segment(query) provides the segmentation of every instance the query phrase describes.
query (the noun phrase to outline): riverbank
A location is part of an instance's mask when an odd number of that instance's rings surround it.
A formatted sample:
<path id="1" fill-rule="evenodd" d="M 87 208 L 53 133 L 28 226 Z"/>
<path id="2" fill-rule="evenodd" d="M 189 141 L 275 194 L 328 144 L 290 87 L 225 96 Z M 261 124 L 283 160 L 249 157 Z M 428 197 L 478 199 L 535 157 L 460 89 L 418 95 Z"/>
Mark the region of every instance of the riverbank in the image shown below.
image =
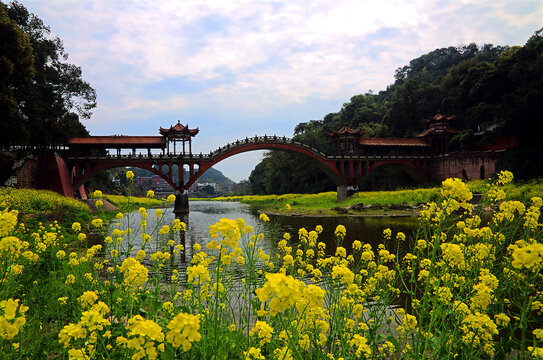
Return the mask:
<path id="1" fill-rule="evenodd" d="M 337 192 L 327 192 L 315 194 L 252 195 L 223 197 L 204 199 L 191 198 L 190 201 L 208 200 L 213 201 L 236 201 L 256 206 L 265 213 L 298 216 L 307 215 L 316 216 L 410 216 L 419 212 L 425 203 L 438 201 L 441 196 L 441 187 L 436 187 L 428 188 L 410 189 L 391 191 L 358 192 L 346 200 L 337 203 Z M 538 179 L 528 182 L 517 182 L 506 185 L 504 189 L 506 196 L 505 200 L 515 199 L 524 203 L 528 203 L 532 197 L 543 195 L 543 179 Z M 483 194 L 488 190 L 489 182 L 483 180 L 467 181 L 468 189 L 475 194 Z M 474 196 L 474 201 L 484 206 L 489 204 L 489 199 Z"/>
<path id="2" fill-rule="evenodd" d="M 25 227 L 28 231 L 39 231 L 45 227 L 58 225 L 62 230 L 60 234 L 64 237 L 65 243 L 69 246 L 77 242 L 77 237 L 65 229 L 70 229 L 74 222 L 80 223 L 84 231 L 90 232 L 94 228 L 91 224 L 93 219 L 100 217 L 106 222 L 114 218 L 120 212 L 135 211 L 142 207 L 147 208 L 155 208 L 173 206 L 165 199 L 159 199 L 147 197 L 133 197 L 104 194 L 90 195 L 88 200 L 80 200 L 69 198 L 52 191 L 29 189 L 20 189 L 5 187 L 0 187 L 0 212 L 15 210 L 20 223 L 24 223 Z M 96 204 L 99 199 L 103 205 L 97 207 Z"/>
<path id="3" fill-rule="evenodd" d="M 28 189 L 18 189 L 6 187 L 0 187 L 0 212 L 6 209 L 10 210 L 14 209 L 18 211 L 19 218 L 23 220 L 30 219 L 38 221 L 50 221 L 57 220 L 58 222 L 69 223 L 86 219 L 89 221 L 92 217 L 89 207 L 85 204 L 73 198 L 69 198 L 52 191 Z"/>
<path id="4" fill-rule="evenodd" d="M 501 202 L 506 195 L 501 186 L 511 178 L 506 172 L 486 193 L 501 205 L 488 223 L 482 224 L 478 214 L 461 211 L 470 208 L 471 193 L 461 181 L 446 181 L 436 205 L 416 219 L 416 234 L 399 226 L 374 226 L 377 244 L 359 237 L 371 232 L 372 219 L 342 219 L 338 222 L 257 215 L 251 225 L 233 212 L 219 220 L 208 221 L 204 231 L 212 233 L 212 239 L 184 234 L 185 224 L 160 212 L 117 215 L 118 223 L 108 229 L 104 218 L 94 219 L 90 230 L 78 222 L 65 229 L 55 223 L 31 231 L 18 221 L 16 211 L 0 211 L 0 324 L 0 357 L 11 359 L 34 358 L 98 358 L 123 359 L 140 357 L 208 359 L 267 358 L 301 359 L 310 358 L 435 359 L 444 354 L 460 354 L 467 359 L 509 358 L 513 348 L 520 358 L 531 358 L 543 350 L 540 315 L 542 304 L 543 237 L 540 216 L 543 200 L 535 198 L 528 204 Z M 279 223 L 301 220 L 291 231 L 275 232 Z M 77 249 L 67 247 L 68 236 L 78 238 Z M 103 242 L 91 243 L 91 231 L 103 236 Z M 350 220 L 364 220 L 363 228 L 355 228 Z M 220 206 L 249 208 L 240 204 L 224 203 Z M 348 241 L 348 233 L 355 233 L 358 240 Z"/>

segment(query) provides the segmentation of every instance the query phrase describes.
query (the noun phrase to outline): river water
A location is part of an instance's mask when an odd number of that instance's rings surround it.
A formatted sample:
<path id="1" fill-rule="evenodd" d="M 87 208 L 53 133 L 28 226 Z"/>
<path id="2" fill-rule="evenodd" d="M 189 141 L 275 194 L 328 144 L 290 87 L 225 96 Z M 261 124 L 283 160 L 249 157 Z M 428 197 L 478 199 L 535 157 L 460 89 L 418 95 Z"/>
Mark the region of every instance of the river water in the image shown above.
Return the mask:
<path id="1" fill-rule="evenodd" d="M 249 205 L 236 202 L 194 201 L 190 203 L 190 213 L 183 220 L 187 225 L 187 229 L 184 235 L 186 254 L 186 261 L 191 260 L 192 246 L 196 243 L 200 243 L 205 250 L 205 244 L 210 241 L 209 226 L 216 223 L 222 218 L 236 219 L 243 218 L 247 224 L 253 226 L 255 230 L 265 234 L 264 247 L 270 249 L 275 248 L 277 243 L 282 239 L 284 233 L 291 233 L 291 244 L 296 244 L 299 229 L 304 228 L 308 231 L 314 230 L 317 225 L 323 226 L 323 232 L 319 236 L 319 241 L 326 243 L 326 252 L 332 255 L 335 251 L 334 231 L 338 225 L 343 225 L 348 230 L 343 245 L 349 252 L 352 247 L 353 240 L 358 240 L 364 243 L 369 243 L 375 248 L 378 244 L 383 242 L 383 229 L 390 228 L 394 234 L 400 231 L 409 236 L 415 231 L 417 222 L 415 217 L 405 217 L 383 216 L 376 217 L 362 216 L 317 217 L 313 216 L 279 215 L 269 215 L 270 222 L 260 227 L 259 214 L 258 209 Z M 171 208 L 162 209 L 164 216 L 163 220 L 165 224 L 170 224 L 175 218 Z M 153 228 L 154 210 L 149 210 L 148 227 Z M 139 222 L 140 216 L 136 211 L 130 214 L 131 221 Z"/>

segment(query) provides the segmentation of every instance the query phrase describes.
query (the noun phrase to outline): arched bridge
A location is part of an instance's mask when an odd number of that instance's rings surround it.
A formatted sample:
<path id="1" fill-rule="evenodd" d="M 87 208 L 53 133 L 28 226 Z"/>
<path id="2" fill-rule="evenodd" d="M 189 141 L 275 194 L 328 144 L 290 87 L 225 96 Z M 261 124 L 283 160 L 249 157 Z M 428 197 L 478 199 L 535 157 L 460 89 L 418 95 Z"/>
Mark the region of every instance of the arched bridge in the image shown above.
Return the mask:
<path id="1" fill-rule="evenodd" d="M 193 154 L 192 149 L 192 138 L 200 132 L 198 128 L 192 129 L 179 123 L 168 128 L 159 128 L 160 136 L 94 136 L 70 139 L 65 150 L 55 157 L 53 162 L 43 168 L 47 173 L 42 172 L 39 177 L 52 180 L 49 188 L 54 188 L 68 196 L 74 196 L 74 189 L 82 189 L 82 185 L 94 175 L 104 170 L 117 167 L 137 167 L 151 171 L 169 183 L 185 204 L 180 204 L 177 199 L 174 211 L 181 212 L 188 211 L 188 199 L 186 192 L 208 169 L 225 159 L 240 153 L 255 150 L 281 150 L 302 154 L 310 161 L 314 161 L 338 185 L 338 200 L 346 199 L 348 186 L 356 188 L 364 176 L 377 167 L 388 164 L 395 164 L 401 167 L 414 178 L 420 180 L 427 179 L 442 180 L 448 177 L 461 177 L 467 179 L 483 178 L 495 172 L 496 161 L 499 151 L 516 146 L 516 139 L 504 137 L 496 143 L 485 145 L 480 150 L 449 152 L 448 141 L 461 131 L 451 127 L 449 122 L 454 116 L 448 117 L 438 112 L 435 116 L 421 121 L 429 128 L 411 138 L 366 138 L 361 130 L 353 130 L 345 126 L 326 135 L 334 140 L 336 147 L 335 155 L 325 154 L 311 146 L 286 137 L 270 136 L 258 136 L 250 137 L 227 144 L 208 154 Z M 55 173 L 61 177 L 62 189 L 55 183 Z M 122 149 L 131 149 L 130 155 L 122 154 Z M 143 150 L 145 154 L 137 153 L 136 149 Z"/>
<path id="2" fill-rule="evenodd" d="M 396 163 L 422 174 L 426 174 L 428 156 L 418 152 L 388 153 L 356 153 L 340 155 L 327 155 L 308 145 L 286 137 L 270 136 L 256 136 L 235 141 L 207 154 L 197 154 L 189 153 L 173 154 L 165 151 L 162 144 L 162 154 L 152 154 L 149 149 L 159 147 L 160 137 L 144 137 L 153 139 L 158 141 L 150 145 L 136 144 L 129 144 L 131 137 L 124 137 L 120 136 L 115 138 L 119 148 L 133 148 L 132 154 L 122 154 L 118 151 L 113 155 L 106 152 L 106 148 L 113 148 L 113 144 L 105 144 L 98 146 L 98 142 L 93 143 L 92 151 L 83 151 L 81 146 L 70 146 L 70 151 L 63 154 L 63 158 L 68 168 L 73 189 L 77 189 L 89 179 L 100 172 L 111 168 L 128 166 L 142 168 L 158 175 L 168 182 L 179 194 L 183 194 L 207 170 L 216 164 L 225 159 L 240 153 L 256 150 L 278 150 L 294 152 L 304 155 L 311 161 L 315 161 L 320 167 L 338 186 L 338 199 L 345 197 L 347 186 L 356 187 L 364 176 L 376 167 L 386 164 Z M 136 147 L 148 149 L 146 154 L 136 154 Z M 183 175 L 188 172 L 188 178 Z"/>

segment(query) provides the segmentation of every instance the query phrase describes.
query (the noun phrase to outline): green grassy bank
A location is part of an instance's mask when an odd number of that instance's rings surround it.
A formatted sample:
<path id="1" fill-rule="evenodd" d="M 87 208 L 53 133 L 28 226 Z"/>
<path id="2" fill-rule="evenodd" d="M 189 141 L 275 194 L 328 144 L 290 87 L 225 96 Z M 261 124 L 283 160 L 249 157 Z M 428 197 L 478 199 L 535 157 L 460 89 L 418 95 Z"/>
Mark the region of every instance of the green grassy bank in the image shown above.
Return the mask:
<path id="1" fill-rule="evenodd" d="M 343 202 L 337 202 L 337 192 L 327 192 L 315 194 L 254 195 L 223 197 L 208 199 L 190 199 L 194 201 L 202 200 L 223 201 L 236 201 L 257 206 L 266 212 L 324 215 L 337 215 L 339 208 L 346 209 L 351 206 L 359 204 L 379 206 L 387 206 L 401 204 L 415 205 L 438 200 L 441 196 L 441 188 L 436 186 L 432 188 L 425 188 L 388 191 L 358 192 Z M 506 185 L 503 190 L 507 193 L 506 200 L 516 199 L 524 203 L 529 202 L 532 197 L 543 195 L 543 178 L 523 183 L 518 182 Z M 488 182 L 481 180 L 467 182 L 469 190 L 475 194 L 485 193 L 488 188 Z M 383 212 L 383 210 L 370 209 L 355 212 L 369 214 Z M 487 204 L 489 200 L 483 198 L 482 202 Z"/>
<path id="2" fill-rule="evenodd" d="M 94 193 L 89 196 L 92 199 L 104 199 L 108 201 L 119 208 L 123 212 L 136 210 L 141 207 L 148 208 L 154 208 L 163 207 L 171 204 L 165 199 L 150 197 L 139 197 L 118 195 L 102 194 L 94 194 Z"/>
<path id="3" fill-rule="evenodd" d="M 91 215 L 87 205 L 75 199 L 66 197 L 52 191 L 27 189 L 19 189 L 0 187 L 0 210 L 5 209 L 17 209 L 20 218 L 35 218 L 43 220 L 53 218 L 59 221 L 70 223 L 74 221 L 87 218 L 90 219 Z"/>

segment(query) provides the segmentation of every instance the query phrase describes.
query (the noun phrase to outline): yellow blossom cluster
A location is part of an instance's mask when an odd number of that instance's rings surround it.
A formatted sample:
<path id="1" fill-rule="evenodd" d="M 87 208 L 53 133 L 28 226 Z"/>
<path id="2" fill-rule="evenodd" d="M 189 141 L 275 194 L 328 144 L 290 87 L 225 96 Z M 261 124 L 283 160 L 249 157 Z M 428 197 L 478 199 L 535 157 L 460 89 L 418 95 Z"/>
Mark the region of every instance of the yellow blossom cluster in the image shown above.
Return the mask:
<path id="1" fill-rule="evenodd" d="M 7 210 L 4 210 L 0 211 L 0 236 L 5 236 L 12 232 L 17 224 L 17 220 L 18 212 L 17 210 L 13 210 L 9 211 Z"/>
<path id="2" fill-rule="evenodd" d="M 13 339 L 19 332 L 21 327 L 26 323 L 26 319 L 25 314 L 29 307 L 23 305 L 19 305 L 19 299 L 11 299 L 4 300 L 0 302 L 0 338 L 4 339 L 9 340 Z"/>
<path id="3" fill-rule="evenodd" d="M 271 316 L 275 316 L 276 314 L 284 311 L 296 303 L 301 297 L 305 284 L 299 280 L 281 273 L 268 273 L 266 276 L 266 283 L 262 287 L 257 289 L 256 294 L 262 305 L 261 310 L 264 310 L 264 303 L 268 302 L 268 308 Z"/>
<path id="4" fill-rule="evenodd" d="M 132 360 L 137 360 L 145 358 L 153 360 L 158 358 L 160 352 L 164 352 L 164 334 L 161 327 L 153 320 L 144 319 L 141 315 L 136 315 L 128 320 L 128 323 L 126 327 L 128 330 L 127 337 L 119 336 L 116 340 L 118 345 L 123 346 L 136 352 L 132 356 Z"/>
<path id="5" fill-rule="evenodd" d="M 182 345 L 184 351 L 188 351 L 191 348 L 193 343 L 201 340 L 201 334 L 199 333 L 200 325 L 200 316 L 196 315 L 188 314 L 182 312 L 177 315 L 168 323 L 167 327 L 169 330 L 166 336 L 166 340 L 171 343 L 173 347 L 177 348 Z"/>
<path id="6" fill-rule="evenodd" d="M 141 286 L 148 280 L 148 269 L 137 260 L 133 256 L 125 259 L 119 269 L 123 273 L 124 279 L 123 284 L 128 287 L 133 288 Z"/>
<path id="7" fill-rule="evenodd" d="M 60 331 L 58 337 L 60 342 L 64 348 L 69 348 L 70 359 L 74 358 L 76 359 L 85 356 L 93 357 L 96 351 L 96 348 L 102 338 L 109 339 L 112 333 L 106 329 L 112 324 L 105 316 L 110 313 L 110 309 L 103 301 L 98 301 L 98 297 L 94 292 L 90 291 L 83 294 L 79 299 L 83 309 L 88 309 L 83 311 L 79 322 L 66 325 Z"/>

